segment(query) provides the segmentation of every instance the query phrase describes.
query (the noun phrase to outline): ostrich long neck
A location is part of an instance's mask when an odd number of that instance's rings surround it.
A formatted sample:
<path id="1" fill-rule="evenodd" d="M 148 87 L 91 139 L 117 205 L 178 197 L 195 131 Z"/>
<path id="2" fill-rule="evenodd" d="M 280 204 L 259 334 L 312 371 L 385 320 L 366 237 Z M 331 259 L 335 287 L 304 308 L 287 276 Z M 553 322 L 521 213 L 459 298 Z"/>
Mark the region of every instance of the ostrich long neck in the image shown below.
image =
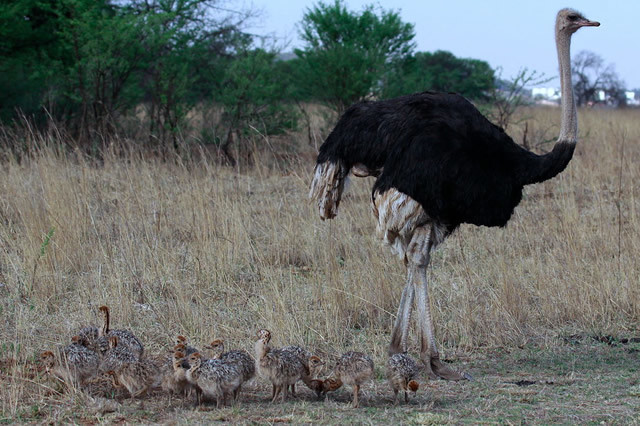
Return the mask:
<path id="1" fill-rule="evenodd" d="M 563 32 L 556 32 L 556 42 L 557 48 L 561 82 L 561 102 L 562 106 L 561 127 L 558 142 L 562 142 L 577 143 L 577 115 L 572 83 L 572 75 L 570 59 L 570 48 L 571 36 Z"/>
<path id="2" fill-rule="evenodd" d="M 260 360 L 261 359 L 266 356 L 266 355 L 270 350 L 270 346 L 269 348 L 267 341 L 266 343 L 263 339 L 259 339 L 255 344 L 254 346 L 256 355 L 256 359 Z"/>
<path id="3" fill-rule="evenodd" d="M 101 335 L 101 336 L 105 336 L 109 334 L 110 328 L 109 330 L 110 325 L 109 312 L 108 310 L 104 310 L 103 313 L 103 325 L 100 331 Z"/>
<path id="4" fill-rule="evenodd" d="M 531 184 L 545 181 L 554 177 L 565 169 L 573 155 L 577 141 L 577 115 L 571 79 L 570 49 L 571 35 L 565 32 L 556 30 L 556 42 L 559 64 L 561 84 L 561 127 L 558 139 L 552 151 L 544 155 L 536 155 L 527 151 L 528 160 L 524 162 L 525 170 L 521 170 L 524 185 Z"/>

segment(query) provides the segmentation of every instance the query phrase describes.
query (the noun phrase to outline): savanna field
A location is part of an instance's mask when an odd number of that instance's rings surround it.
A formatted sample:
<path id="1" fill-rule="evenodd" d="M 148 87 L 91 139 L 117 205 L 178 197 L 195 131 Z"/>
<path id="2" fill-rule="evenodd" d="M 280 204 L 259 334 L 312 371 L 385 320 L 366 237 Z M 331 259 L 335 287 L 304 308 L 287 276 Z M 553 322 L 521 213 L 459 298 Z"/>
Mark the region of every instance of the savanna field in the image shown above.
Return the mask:
<path id="1" fill-rule="evenodd" d="M 321 222 L 314 204 L 307 199 L 316 148 L 331 126 L 318 125 L 306 132 L 272 140 L 256 135 L 254 166 L 228 167 L 208 155 L 156 157 L 105 148 L 100 161 L 47 143 L 48 137 L 2 133 L 5 138 L 23 137 L 31 151 L 20 158 L 4 152 L 0 166 L 0 388 L 1 422 L 114 423 L 119 422 L 360 423 L 640 423 L 640 110 L 580 110 L 580 141 L 574 158 L 563 173 L 551 181 L 525 188 L 523 200 L 506 228 L 479 228 L 465 224 L 434 253 L 429 273 L 436 334 L 444 358 L 453 368 L 471 373 L 473 382 L 420 381 L 420 389 L 407 405 L 393 406 L 393 394 L 385 378 L 386 349 L 405 277 L 404 265 L 378 241 L 369 201 L 373 178 L 353 179 L 336 220 Z M 144 343 L 146 354 L 168 354 L 177 334 L 185 335 L 197 346 L 222 338 L 227 348 L 252 350 L 258 328 L 271 329 L 274 346 L 301 344 L 328 362 L 323 375 L 345 350 L 368 352 L 375 362 L 375 379 L 363 387 L 360 410 L 349 408 L 350 390 L 347 386 L 320 400 L 300 383 L 298 397 L 283 403 L 270 404 L 271 385 L 259 377 L 244 388 L 239 403 L 217 410 L 215 404 L 194 408 L 193 400 L 156 392 L 135 401 L 121 394 L 99 399 L 47 376 L 37 360 L 42 351 L 66 344 L 82 326 L 99 323 L 98 306 L 111 307 L 113 327 L 132 329 Z M 558 129 L 559 109 L 532 109 L 524 112 L 525 120 L 507 130 L 519 142 L 526 129 L 527 141 L 537 153 L 550 149 Z M 419 339 L 412 328 L 410 354 L 419 356 Z M 273 154 L 286 145 L 287 158 Z"/>

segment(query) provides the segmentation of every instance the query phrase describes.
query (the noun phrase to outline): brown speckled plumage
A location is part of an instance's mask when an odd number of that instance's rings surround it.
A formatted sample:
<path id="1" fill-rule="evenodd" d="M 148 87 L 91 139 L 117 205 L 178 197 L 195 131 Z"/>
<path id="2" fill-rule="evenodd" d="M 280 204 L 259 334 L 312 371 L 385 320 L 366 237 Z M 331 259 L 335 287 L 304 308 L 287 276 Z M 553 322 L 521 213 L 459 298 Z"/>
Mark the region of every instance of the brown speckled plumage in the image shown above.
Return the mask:
<path id="1" fill-rule="evenodd" d="M 205 398 L 215 399 L 217 408 L 220 408 L 226 400 L 227 395 L 232 395 L 235 401 L 242 379 L 242 374 L 238 368 L 234 365 L 217 359 L 211 359 L 203 360 L 200 353 L 195 353 L 189 356 L 188 360 L 190 367 L 186 374 L 187 380 L 194 385 L 198 386 Z"/>
<path id="2" fill-rule="evenodd" d="M 165 371 L 162 383 L 162 389 L 167 392 L 178 394 L 187 394 L 192 389 L 192 385 L 188 381 L 186 377 L 187 368 L 186 355 L 180 351 L 176 351 L 171 358 L 171 368 L 167 371 Z"/>
<path id="3" fill-rule="evenodd" d="M 50 351 L 43 352 L 40 357 L 41 361 L 45 367 L 47 372 L 52 374 L 70 384 L 82 384 L 86 381 L 96 376 L 100 360 L 98 354 L 78 343 L 79 338 L 75 335 L 72 343 L 59 350 L 57 355 Z"/>
<path id="4" fill-rule="evenodd" d="M 398 391 L 404 391 L 405 403 L 408 402 L 408 391 L 410 390 L 416 392 L 419 386 L 416 379 L 419 372 L 419 367 L 415 360 L 405 353 L 399 353 L 389 357 L 387 364 L 387 378 L 394 392 L 394 404 L 396 404 L 398 400 Z"/>
<path id="5" fill-rule="evenodd" d="M 113 335 L 108 338 L 110 346 L 102 360 L 99 367 L 100 371 L 106 372 L 112 375 L 116 378 L 118 383 L 122 384 L 129 392 L 132 398 L 142 396 L 150 389 L 159 385 L 161 378 L 161 371 L 157 364 L 151 359 L 139 358 L 131 352 L 130 347 L 121 345 L 118 337 Z"/>
<path id="6" fill-rule="evenodd" d="M 281 399 L 286 401 L 289 386 L 295 384 L 298 380 L 309 377 L 308 366 L 303 363 L 299 356 L 292 352 L 279 349 L 274 349 L 269 346 L 269 342 L 271 338 L 271 333 L 267 330 L 263 329 L 258 331 L 258 339 L 255 344 L 256 362 L 256 366 L 260 375 L 271 382 L 273 386 L 273 397 L 272 401 L 274 401 L 282 394 Z"/>
<path id="7" fill-rule="evenodd" d="M 334 379 L 325 381 L 324 391 L 332 391 L 338 388 L 343 384 L 347 384 L 353 386 L 353 404 L 354 408 L 359 407 L 359 391 L 361 385 L 372 378 L 374 368 L 374 364 L 371 358 L 366 354 L 359 352 L 350 351 L 342 355 L 336 364 L 333 373 Z"/>
<path id="8" fill-rule="evenodd" d="M 110 312 L 108 306 L 99 306 L 99 311 L 103 318 L 103 324 L 99 331 L 99 336 L 96 342 L 96 347 L 99 352 L 104 354 L 109 348 L 109 338 L 115 336 L 118 338 L 120 346 L 128 347 L 130 352 L 139 359 L 141 359 L 144 353 L 144 347 L 141 341 L 129 330 L 119 329 L 114 330 L 110 328 Z"/>
<path id="9" fill-rule="evenodd" d="M 160 378 L 160 370 L 154 362 L 148 359 L 141 359 L 133 362 L 124 364 L 122 367 L 114 371 L 118 381 L 128 390 L 132 398 L 142 396 L 155 387 L 159 386 Z"/>
<path id="10" fill-rule="evenodd" d="M 112 336 L 108 338 L 109 346 L 107 350 L 105 351 L 99 366 L 99 372 L 106 372 L 111 370 L 115 371 L 121 368 L 126 364 L 132 363 L 140 359 L 135 355 L 133 354 L 128 346 L 120 345 L 120 342 L 117 336 Z"/>

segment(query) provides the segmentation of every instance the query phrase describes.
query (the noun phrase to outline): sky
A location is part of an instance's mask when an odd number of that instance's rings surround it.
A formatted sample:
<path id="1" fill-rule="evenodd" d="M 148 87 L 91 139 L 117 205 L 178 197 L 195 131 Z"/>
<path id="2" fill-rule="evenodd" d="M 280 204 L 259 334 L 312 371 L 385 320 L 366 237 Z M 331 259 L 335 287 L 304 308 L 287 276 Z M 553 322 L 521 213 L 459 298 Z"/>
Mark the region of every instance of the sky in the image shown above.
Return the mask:
<path id="1" fill-rule="evenodd" d="M 525 1 L 505 0 L 450 0 L 446 1 L 372 0 L 344 0 L 349 10 L 360 11 L 365 5 L 374 4 L 386 10 L 392 9 L 399 12 L 403 21 L 414 24 L 416 51 L 448 50 L 458 57 L 486 60 L 493 68 L 502 67 L 502 78 L 509 79 L 515 76 L 522 67 L 556 78 L 544 86 L 559 86 L 554 36 L 555 13 L 563 7 L 571 7 L 582 12 L 586 18 L 601 22 L 600 28 L 582 28 L 572 38 L 572 56 L 583 50 L 589 50 L 601 56 L 607 64 L 613 64 L 618 75 L 625 82 L 628 89 L 640 88 L 640 0 L 574 0 L 570 2 L 546 0 Z M 247 28 L 249 32 L 260 35 L 272 34 L 277 37 L 279 45 L 286 45 L 285 52 L 302 46 L 298 33 L 298 25 L 307 9 L 317 3 L 312 0 L 253 0 L 253 7 L 262 10 L 261 15 Z"/>

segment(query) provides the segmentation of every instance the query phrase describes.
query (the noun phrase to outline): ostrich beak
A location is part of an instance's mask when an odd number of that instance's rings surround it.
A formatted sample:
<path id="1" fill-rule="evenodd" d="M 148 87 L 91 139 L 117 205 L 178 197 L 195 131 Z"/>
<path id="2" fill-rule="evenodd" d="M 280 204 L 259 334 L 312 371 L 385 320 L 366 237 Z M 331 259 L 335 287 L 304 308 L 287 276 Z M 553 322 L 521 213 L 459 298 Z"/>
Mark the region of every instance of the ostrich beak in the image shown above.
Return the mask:
<path id="1" fill-rule="evenodd" d="M 591 26 L 596 27 L 600 26 L 600 23 L 596 21 L 592 21 L 586 20 L 583 22 L 581 22 L 580 26 Z"/>

